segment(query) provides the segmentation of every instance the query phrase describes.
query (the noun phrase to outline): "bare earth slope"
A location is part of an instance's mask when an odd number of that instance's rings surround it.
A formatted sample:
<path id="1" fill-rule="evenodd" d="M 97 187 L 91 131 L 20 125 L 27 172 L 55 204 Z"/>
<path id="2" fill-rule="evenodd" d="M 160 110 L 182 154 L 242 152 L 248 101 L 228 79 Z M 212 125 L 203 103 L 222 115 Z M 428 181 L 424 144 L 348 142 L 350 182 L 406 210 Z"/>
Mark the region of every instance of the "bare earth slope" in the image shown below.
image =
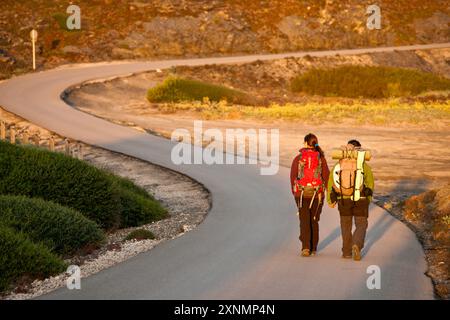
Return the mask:
<path id="1" fill-rule="evenodd" d="M 368 6 L 375 2 L 367 0 L 272 0 L 268 1 L 246 0 L 166 0 L 146 1 L 124 0 L 79 0 L 75 3 L 81 8 L 81 31 L 68 31 L 65 26 L 66 12 L 69 2 L 61 0 L 27 1 L 1 0 L 0 5 L 0 79 L 29 71 L 31 67 L 31 44 L 28 32 L 34 27 L 39 33 L 37 48 L 38 58 L 37 63 L 38 69 L 49 68 L 66 63 L 107 61 L 113 59 L 128 59 L 206 56 L 257 53 L 283 52 L 310 49 L 334 49 L 445 42 L 450 40 L 448 24 L 450 20 L 448 1 L 442 0 L 425 1 L 419 0 L 381 0 L 376 2 L 381 8 L 381 30 L 368 30 L 366 26 Z"/>

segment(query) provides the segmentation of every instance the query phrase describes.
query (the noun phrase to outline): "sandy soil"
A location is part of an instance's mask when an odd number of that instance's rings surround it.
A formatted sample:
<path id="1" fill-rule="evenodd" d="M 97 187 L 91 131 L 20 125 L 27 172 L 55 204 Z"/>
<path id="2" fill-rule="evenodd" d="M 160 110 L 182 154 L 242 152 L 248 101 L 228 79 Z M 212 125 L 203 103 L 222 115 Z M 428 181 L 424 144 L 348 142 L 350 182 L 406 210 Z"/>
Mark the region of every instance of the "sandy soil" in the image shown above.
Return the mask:
<path id="1" fill-rule="evenodd" d="M 450 181 L 450 151 L 447 146 L 450 136 L 450 129 L 414 126 L 386 127 L 347 125 L 318 125 L 289 121 L 281 121 L 264 122 L 245 120 L 204 120 L 203 128 L 217 128 L 223 131 L 228 128 L 256 129 L 263 128 L 280 130 L 280 165 L 289 167 L 293 158 L 301 145 L 305 134 L 312 132 L 318 135 L 321 146 L 329 157 L 331 150 L 344 144 L 351 138 L 356 138 L 367 148 L 372 150 L 374 156 L 370 163 L 373 168 L 376 179 L 376 196 L 380 199 L 395 195 L 396 201 L 417 193 L 444 185 Z M 185 128 L 192 131 L 194 120 L 200 120 L 195 114 L 163 114 L 149 104 L 145 99 L 145 93 L 148 88 L 164 78 L 164 74 L 149 72 L 107 82 L 86 85 L 72 92 L 65 98 L 71 105 L 83 111 L 121 124 L 144 129 L 151 133 L 159 134 L 169 137 L 176 128 Z M 330 166 L 333 162 L 327 157 Z"/>

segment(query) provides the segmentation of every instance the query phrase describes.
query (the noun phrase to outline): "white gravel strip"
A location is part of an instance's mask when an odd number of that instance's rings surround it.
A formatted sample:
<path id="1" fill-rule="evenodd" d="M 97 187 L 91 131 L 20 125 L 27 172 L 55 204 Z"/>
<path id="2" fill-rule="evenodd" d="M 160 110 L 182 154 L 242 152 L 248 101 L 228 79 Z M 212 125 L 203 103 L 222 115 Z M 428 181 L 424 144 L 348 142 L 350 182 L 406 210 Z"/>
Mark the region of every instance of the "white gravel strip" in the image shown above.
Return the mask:
<path id="1" fill-rule="evenodd" d="M 140 253 L 151 249 L 163 240 L 146 240 L 136 241 L 130 240 L 123 243 L 120 250 L 109 250 L 99 256 L 95 259 L 86 261 L 83 265 L 80 266 L 81 272 L 81 278 L 87 277 L 116 264 L 124 261 Z M 42 280 L 37 280 L 32 283 L 28 293 L 15 293 L 11 294 L 4 299 L 8 300 L 18 300 L 31 299 L 59 288 L 66 286 L 66 281 L 69 276 L 66 272 L 59 275 Z"/>

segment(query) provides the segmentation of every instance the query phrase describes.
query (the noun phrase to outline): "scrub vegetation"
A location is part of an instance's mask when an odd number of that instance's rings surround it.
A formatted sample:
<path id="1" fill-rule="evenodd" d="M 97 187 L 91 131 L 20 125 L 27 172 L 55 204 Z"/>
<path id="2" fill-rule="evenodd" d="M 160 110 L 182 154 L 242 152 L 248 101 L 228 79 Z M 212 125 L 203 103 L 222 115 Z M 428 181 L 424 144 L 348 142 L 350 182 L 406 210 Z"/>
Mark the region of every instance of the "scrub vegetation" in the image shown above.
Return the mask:
<path id="1" fill-rule="evenodd" d="M 28 146 L 19 146 L 0 141 L 0 292 L 6 291 L 18 284 L 29 282 L 35 279 L 42 279 L 62 272 L 68 266 L 64 259 L 69 259 L 81 252 L 90 252 L 101 246 L 105 240 L 105 233 L 118 228 L 134 227 L 167 217 L 167 211 L 147 192 L 130 181 L 94 167 L 82 161 L 60 154 Z M 136 237 L 150 236 L 137 233 Z"/>
<path id="2" fill-rule="evenodd" d="M 358 66 L 348 65 L 335 68 L 327 69 L 313 69 L 293 79 L 291 87 L 294 92 L 301 92 L 311 95 L 332 96 L 354 98 L 383 98 L 413 96 L 429 91 L 433 91 L 450 90 L 450 80 L 433 74 L 411 69 L 399 68 L 380 66 Z"/>
<path id="3" fill-rule="evenodd" d="M 230 88 L 224 86 L 211 84 L 200 81 L 181 78 L 179 77 L 169 76 L 159 85 L 153 88 L 150 88 L 147 93 L 147 99 L 151 102 L 171 102 L 194 101 L 208 101 L 217 102 L 223 100 L 235 104 L 250 105 L 254 104 L 250 96 L 243 92 Z"/>

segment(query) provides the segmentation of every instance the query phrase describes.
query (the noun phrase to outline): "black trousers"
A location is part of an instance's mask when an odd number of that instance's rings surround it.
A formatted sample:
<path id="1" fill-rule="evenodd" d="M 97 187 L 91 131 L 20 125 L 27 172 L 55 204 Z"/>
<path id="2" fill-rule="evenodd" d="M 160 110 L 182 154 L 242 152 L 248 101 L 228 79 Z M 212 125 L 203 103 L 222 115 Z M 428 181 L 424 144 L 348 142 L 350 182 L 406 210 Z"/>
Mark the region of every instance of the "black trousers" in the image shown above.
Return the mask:
<path id="1" fill-rule="evenodd" d="M 301 242 L 302 246 L 302 250 L 307 249 L 311 251 L 317 251 L 317 247 L 319 240 L 319 225 L 320 215 L 322 211 L 323 203 L 323 195 L 319 205 L 319 198 L 316 196 L 314 199 L 313 205 L 309 208 L 312 199 L 308 198 L 303 198 L 302 203 L 302 207 L 299 207 L 299 198 L 296 198 L 296 202 L 299 210 L 300 232 L 299 238 Z"/>

